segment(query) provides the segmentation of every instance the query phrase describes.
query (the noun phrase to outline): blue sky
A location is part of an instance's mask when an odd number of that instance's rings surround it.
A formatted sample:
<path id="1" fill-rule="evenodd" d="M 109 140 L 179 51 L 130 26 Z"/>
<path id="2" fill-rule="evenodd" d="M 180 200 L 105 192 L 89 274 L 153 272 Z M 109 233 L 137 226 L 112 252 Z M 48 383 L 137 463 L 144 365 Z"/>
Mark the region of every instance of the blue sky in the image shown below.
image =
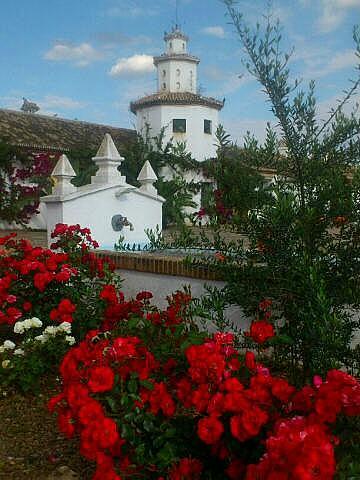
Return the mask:
<path id="1" fill-rule="evenodd" d="M 129 111 L 129 101 L 156 91 L 156 75 L 151 64 L 151 56 L 163 52 L 163 33 L 173 25 L 175 14 L 175 0 L 16 0 L 1 0 L 0 61 L 0 108 L 20 109 L 23 96 L 41 105 L 41 113 L 67 118 L 84 120 L 130 128 L 134 125 L 135 118 Z M 227 99 L 220 120 L 239 143 L 245 131 L 250 130 L 262 139 L 266 121 L 272 120 L 268 104 L 259 86 L 246 72 L 241 63 L 242 51 L 233 28 L 225 14 L 225 6 L 218 0 L 178 0 L 179 19 L 183 29 L 190 37 L 189 51 L 200 57 L 199 82 L 203 94 Z M 296 47 L 290 65 L 294 76 L 301 77 L 303 81 L 316 80 L 320 115 L 324 116 L 353 75 L 356 59 L 353 51 L 352 28 L 355 23 L 360 23 L 360 0 L 273 0 L 273 8 L 284 28 L 285 48 Z M 246 0 L 238 2 L 248 21 L 252 24 L 264 11 L 267 2 L 261 0 Z M 359 94 L 352 102 L 360 99 Z"/>

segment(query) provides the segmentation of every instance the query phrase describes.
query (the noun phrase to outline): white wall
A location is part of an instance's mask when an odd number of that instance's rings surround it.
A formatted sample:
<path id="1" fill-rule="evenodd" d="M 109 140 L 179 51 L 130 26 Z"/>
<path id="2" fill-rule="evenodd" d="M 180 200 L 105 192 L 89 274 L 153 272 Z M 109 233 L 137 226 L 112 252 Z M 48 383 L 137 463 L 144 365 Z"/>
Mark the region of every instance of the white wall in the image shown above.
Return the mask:
<path id="1" fill-rule="evenodd" d="M 118 274 L 123 281 L 121 288 L 125 295 L 125 298 L 135 298 L 137 293 L 142 290 L 151 291 L 154 296 L 151 302 L 160 308 L 165 308 L 167 305 L 166 297 L 176 291 L 182 289 L 184 285 L 190 286 L 193 298 L 200 297 L 206 293 L 205 285 L 214 286 L 221 288 L 226 284 L 220 281 L 207 281 L 186 277 L 174 276 L 124 270 L 117 270 Z M 250 320 L 246 318 L 239 306 L 232 306 L 226 309 L 225 314 L 226 318 L 242 329 L 249 330 Z M 216 329 L 212 323 L 208 322 L 208 327 L 209 331 L 215 331 Z"/>
<path id="2" fill-rule="evenodd" d="M 189 60 L 174 60 L 170 60 L 158 62 L 158 91 L 161 92 L 165 91 L 178 92 L 189 92 L 196 93 L 197 89 L 197 63 Z"/>
<path id="3" fill-rule="evenodd" d="M 156 135 L 160 132 L 162 127 L 165 127 L 165 142 L 173 138 L 173 142 L 182 142 L 186 141 L 187 149 L 195 159 L 202 161 L 208 158 L 216 156 L 216 144 L 215 132 L 218 125 L 218 109 L 200 105 L 160 105 L 139 109 L 137 113 L 138 129 L 139 132 L 144 132 L 144 127 L 147 122 L 151 127 L 150 136 Z M 175 118 L 182 119 L 186 119 L 186 133 L 173 133 L 172 120 Z M 204 119 L 211 120 L 212 124 L 212 133 L 208 134 L 204 133 Z"/>
<path id="4" fill-rule="evenodd" d="M 161 229 L 162 217 L 162 202 L 153 197 L 143 194 L 136 189 L 128 193 L 124 193 L 119 196 L 115 195 L 121 190 L 118 185 L 83 194 L 76 193 L 69 195 L 61 202 L 44 199 L 47 206 L 47 224 L 48 232 L 52 231 L 57 223 L 77 224 L 90 228 L 93 238 L 97 240 L 101 249 L 113 249 L 114 245 L 118 240 L 120 235 L 125 236 L 125 241 L 131 243 L 139 243 L 143 245 L 148 242 L 144 229 L 155 229 L 158 224 Z M 125 227 L 119 232 L 114 231 L 111 224 L 112 217 L 118 213 L 129 220 L 135 229 L 131 232 L 129 227 Z"/>
<path id="5" fill-rule="evenodd" d="M 166 49 L 169 54 L 175 53 L 179 54 L 180 53 L 186 53 L 187 51 L 187 42 L 185 39 L 181 38 L 171 38 L 166 41 Z"/>

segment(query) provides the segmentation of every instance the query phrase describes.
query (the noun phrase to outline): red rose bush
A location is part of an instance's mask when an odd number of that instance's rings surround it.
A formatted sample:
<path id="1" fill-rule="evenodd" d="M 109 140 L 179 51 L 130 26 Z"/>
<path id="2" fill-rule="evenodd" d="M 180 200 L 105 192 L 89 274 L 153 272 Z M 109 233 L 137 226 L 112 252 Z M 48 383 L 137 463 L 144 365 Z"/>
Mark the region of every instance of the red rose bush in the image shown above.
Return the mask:
<path id="1" fill-rule="evenodd" d="M 190 315 L 190 296 L 180 291 L 168 299 L 170 305 L 162 311 L 150 305 L 150 292 L 141 292 L 136 299 L 129 302 L 112 285 L 106 285 L 100 295 L 107 303 L 101 328 L 89 332 L 85 339 L 68 351 L 60 366 L 63 387 L 61 393 L 49 401 L 49 409 L 57 414 L 59 429 L 69 438 L 78 435 L 81 454 L 96 465 L 93 480 L 136 478 L 182 480 L 211 479 L 278 480 L 333 479 L 336 468 L 334 448 L 340 442 L 334 433 L 338 417 L 358 415 L 360 410 L 360 386 L 356 379 L 346 373 L 336 370 L 330 371 L 325 379 L 315 378 L 313 384 L 297 389 L 282 376 L 272 374 L 267 367 L 257 360 L 253 351 L 239 351 L 232 333 L 217 333 L 211 336 L 198 330 Z"/>
<path id="2" fill-rule="evenodd" d="M 0 381 L 4 384 L 16 384 L 26 390 L 34 387 L 39 376 L 58 363 L 70 345 L 84 336 L 89 329 L 96 327 L 106 305 L 99 295 L 105 285 L 119 285 L 118 277 L 114 274 L 111 262 L 99 259 L 91 249 L 96 248 L 97 244 L 91 237 L 89 229 L 74 225 L 58 224 L 53 233 L 54 243 L 50 249 L 34 247 L 26 240 L 16 240 L 15 234 L 0 238 Z M 2 348 L 7 340 L 15 345 L 14 349 Z"/>
<path id="3" fill-rule="evenodd" d="M 312 385 L 292 386 L 283 374 L 271 371 L 271 354 L 266 350 L 278 340 L 271 310 L 271 300 L 265 299 L 260 303 L 257 317 L 242 338 L 228 332 L 217 332 L 211 336 L 200 329 L 195 319 L 192 298 L 187 292 L 177 292 L 168 298 L 168 305 L 163 311 L 151 305 L 152 293 L 142 291 L 133 299 L 125 299 L 111 263 L 99 259 L 92 250 L 97 245 L 87 228 L 59 224 L 53 233 L 54 243 L 51 249 L 33 247 L 27 242 L 10 236 L 0 239 L 0 384 L 20 386 L 23 390 L 34 389 L 40 376 L 60 364 L 62 391 L 49 401 L 49 410 L 56 413 L 59 430 L 68 438 L 78 437 L 81 455 L 94 463 L 94 480 L 148 479 L 161 480 L 241 479 L 246 480 L 333 480 L 336 470 L 336 447 L 341 441 L 341 422 L 360 413 L 360 386 L 357 380 L 345 372 L 331 369 L 324 378 L 315 375 Z"/>

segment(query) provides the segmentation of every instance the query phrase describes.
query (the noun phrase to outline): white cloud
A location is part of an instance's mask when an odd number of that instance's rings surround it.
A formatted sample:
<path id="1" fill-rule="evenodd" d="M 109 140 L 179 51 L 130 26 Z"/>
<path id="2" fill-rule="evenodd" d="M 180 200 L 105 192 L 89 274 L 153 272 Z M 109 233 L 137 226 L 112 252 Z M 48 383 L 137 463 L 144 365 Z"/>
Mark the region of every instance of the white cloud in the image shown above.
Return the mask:
<path id="1" fill-rule="evenodd" d="M 344 51 L 333 54 L 328 54 L 327 56 L 323 56 L 322 62 L 319 61 L 307 62 L 306 61 L 308 68 L 302 76 L 302 78 L 307 79 L 315 79 L 320 78 L 341 70 L 348 69 L 357 65 L 357 58 L 353 50 L 348 49 Z"/>
<path id="2" fill-rule="evenodd" d="M 46 95 L 43 100 L 39 101 L 39 106 L 43 109 L 51 109 L 70 110 L 75 109 L 82 108 L 86 105 L 84 103 L 73 99 L 68 97 L 64 97 L 55 95 Z"/>
<path id="3" fill-rule="evenodd" d="M 141 54 L 137 54 L 127 58 L 120 58 L 111 68 L 109 74 L 112 76 L 134 76 L 143 75 L 147 73 L 152 72 L 155 68 L 153 64 L 153 57 L 149 55 Z"/>
<path id="4" fill-rule="evenodd" d="M 41 97 L 31 93 L 25 95 L 29 100 L 35 103 L 40 107 L 39 114 L 48 115 L 52 116 L 59 113 L 59 111 L 75 110 L 83 108 L 87 105 L 86 104 L 77 100 L 68 97 L 49 94 Z M 9 95 L 0 97 L 0 101 L 1 107 L 16 110 L 20 110 L 23 103 L 22 94 L 18 92 L 11 92 Z"/>
<path id="5" fill-rule="evenodd" d="M 83 67 L 95 61 L 100 60 L 104 58 L 104 53 L 100 51 L 95 49 L 91 44 L 85 42 L 77 45 L 65 42 L 57 42 L 52 48 L 45 53 L 44 57 L 46 60 L 68 62 L 72 63 L 79 67 Z"/>
<path id="6" fill-rule="evenodd" d="M 318 21 L 318 27 L 323 33 L 327 33 L 332 31 L 339 27 L 344 20 L 350 9 L 360 8 L 360 0 L 321 0 L 321 4 L 322 10 L 321 15 Z"/>
<path id="7" fill-rule="evenodd" d="M 22 92 L 18 92 L 16 91 L 4 96 L 0 96 L 0 104 L 1 108 L 9 109 L 14 110 L 20 110 L 20 108 L 23 102 L 22 97 L 23 93 Z"/>
<path id="8" fill-rule="evenodd" d="M 225 33 L 223 27 L 219 26 L 209 26 L 202 29 L 202 33 L 219 38 L 223 38 L 225 37 Z"/>
<path id="9" fill-rule="evenodd" d="M 142 34 L 138 35 L 130 36 L 118 31 L 114 32 L 99 32 L 94 34 L 93 37 L 95 41 L 100 43 L 104 48 L 111 49 L 116 48 L 119 46 L 124 46 L 128 47 L 140 45 L 148 45 L 152 43 L 151 37 Z"/>
<path id="10" fill-rule="evenodd" d="M 357 58 L 355 54 L 354 50 L 345 50 L 347 51 L 340 52 L 334 55 L 330 62 L 328 66 L 329 71 L 331 72 L 339 70 L 350 67 L 355 66 L 357 62 Z"/>
<path id="11" fill-rule="evenodd" d="M 152 3 L 150 7 L 140 6 L 136 1 L 132 0 L 121 0 L 106 10 L 105 15 L 112 17 L 133 17 L 133 18 L 145 16 L 154 16 L 159 14 L 159 10 L 157 6 Z"/>
<path id="12" fill-rule="evenodd" d="M 317 104 L 317 112 L 318 116 L 321 120 L 325 120 L 329 118 L 330 111 L 338 106 L 338 101 L 344 96 L 340 94 L 337 96 L 332 96 L 332 97 L 322 101 Z M 353 95 L 344 106 L 342 110 L 344 114 L 349 115 L 360 105 L 360 93 Z"/>

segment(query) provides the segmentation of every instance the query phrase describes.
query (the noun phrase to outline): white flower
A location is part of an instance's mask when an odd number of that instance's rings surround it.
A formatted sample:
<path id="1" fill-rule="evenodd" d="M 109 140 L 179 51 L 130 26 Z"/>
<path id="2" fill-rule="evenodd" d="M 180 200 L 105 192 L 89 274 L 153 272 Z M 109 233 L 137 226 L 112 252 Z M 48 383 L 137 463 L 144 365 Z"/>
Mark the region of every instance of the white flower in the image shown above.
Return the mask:
<path id="1" fill-rule="evenodd" d="M 67 335 L 65 338 L 65 341 L 69 343 L 69 345 L 74 345 L 75 343 L 75 338 L 72 336 Z"/>
<path id="2" fill-rule="evenodd" d="M 71 332 L 71 323 L 67 322 L 63 322 L 58 326 L 58 330 L 65 333 L 70 334 Z"/>
<path id="3" fill-rule="evenodd" d="M 25 319 L 23 322 L 24 329 L 27 330 L 31 328 L 32 328 L 32 320 L 30 319 Z"/>
<path id="4" fill-rule="evenodd" d="M 45 343 L 47 341 L 48 337 L 44 335 L 41 335 L 37 336 L 33 339 L 36 341 L 40 341 L 41 343 Z"/>
<path id="5" fill-rule="evenodd" d="M 21 356 L 25 354 L 23 353 L 25 353 L 23 349 L 20 348 L 13 351 L 14 355 L 18 355 Z"/>
<path id="6" fill-rule="evenodd" d="M 37 328 L 42 327 L 43 323 L 42 322 L 39 318 L 35 317 L 34 316 L 31 320 L 33 329 L 34 328 Z"/>
<path id="7" fill-rule="evenodd" d="M 7 349 L 12 350 L 16 347 L 15 343 L 9 340 L 6 340 L 3 345 L 4 349 Z"/>
<path id="8" fill-rule="evenodd" d="M 0 345 L 0 353 L 4 353 L 5 349 L 3 345 Z"/>
<path id="9" fill-rule="evenodd" d="M 22 321 L 19 321 L 15 323 L 13 331 L 15 332 L 13 333 L 23 334 L 25 329 L 24 330 L 24 325 Z"/>
<path id="10" fill-rule="evenodd" d="M 4 360 L 2 363 L 2 368 L 6 369 L 10 364 L 10 360 Z"/>
<path id="11" fill-rule="evenodd" d="M 43 333 L 44 334 L 50 335 L 52 336 L 56 335 L 57 331 L 57 327 L 51 326 L 47 326 Z"/>

